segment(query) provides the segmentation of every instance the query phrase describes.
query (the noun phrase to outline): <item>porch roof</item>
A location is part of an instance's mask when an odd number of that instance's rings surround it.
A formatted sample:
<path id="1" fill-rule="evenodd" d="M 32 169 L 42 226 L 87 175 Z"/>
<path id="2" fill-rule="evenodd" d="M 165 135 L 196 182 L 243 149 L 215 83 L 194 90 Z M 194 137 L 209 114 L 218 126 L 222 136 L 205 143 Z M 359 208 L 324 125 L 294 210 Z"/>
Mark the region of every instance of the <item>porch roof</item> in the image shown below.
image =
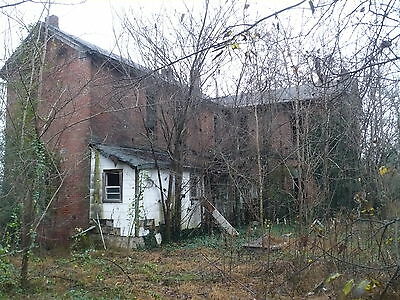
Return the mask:
<path id="1" fill-rule="evenodd" d="M 130 148 L 100 144 L 92 144 L 91 147 L 96 149 L 104 156 L 114 161 L 115 160 L 122 162 L 134 168 L 141 169 L 149 169 L 158 167 L 163 169 L 168 168 L 171 166 L 172 161 L 170 157 L 167 152 L 156 150 L 152 151 L 151 149 L 135 148 Z"/>

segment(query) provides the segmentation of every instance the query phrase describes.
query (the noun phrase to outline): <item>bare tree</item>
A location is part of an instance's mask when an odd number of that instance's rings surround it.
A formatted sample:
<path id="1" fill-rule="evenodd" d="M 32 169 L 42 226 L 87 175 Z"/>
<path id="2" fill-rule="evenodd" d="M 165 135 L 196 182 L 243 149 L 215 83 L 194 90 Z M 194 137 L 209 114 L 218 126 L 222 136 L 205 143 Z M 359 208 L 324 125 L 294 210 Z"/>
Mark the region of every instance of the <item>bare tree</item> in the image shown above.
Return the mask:
<path id="1" fill-rule="evenodd" d="M 181 225 L 181 210 L 182 176 L 184 164 L 193 160 L 193 153 L 201 157 L 210 146 L 212 134 L 204 132 L 205 136 L 199 139 L 189 134 L 201 134 L 202 127 L 208 126 L 202 118 L 208 102 L 204 100 L 203 87 L 207 85 L 217 71 L 221 63 L 225 59 L 225 55 L 216 55 L 214 47 L 222 37 L 227 34 L 226 23 L 233 18 L 235 6 L 230 2 L 224 6 L 211 7 L 210 1 L 205 1 L 202 13 L 192 11 L 189 7 L 183 12 L 173 18 L 165 16 L 156 18 L 150 22 L 127 16 L 123 19 L 124 29 L 130 42 L 126 45 L 140 53 L 140 61 L 144 62 L 149 69 L 154 70 L 164 68 L 157 76 L 161 77 L 166 82 L 159 93 L 165 96 L 157 98 L 158 102 L 151 103 L 147 108 L 147 119 L 149 111 L 156 115 L 157 128 L 158 132 L 148 131 L 149 140 L 156 139 L 155 144 L 165 146 L 172 159 L 174 177 L 170 183 L 175 187 L 168 190 L 174 193 L 166 196 L 163 203 L 164 217 L 166 221 L 171 220 L 174 229 L 175 237 L 179 238 Z"/>

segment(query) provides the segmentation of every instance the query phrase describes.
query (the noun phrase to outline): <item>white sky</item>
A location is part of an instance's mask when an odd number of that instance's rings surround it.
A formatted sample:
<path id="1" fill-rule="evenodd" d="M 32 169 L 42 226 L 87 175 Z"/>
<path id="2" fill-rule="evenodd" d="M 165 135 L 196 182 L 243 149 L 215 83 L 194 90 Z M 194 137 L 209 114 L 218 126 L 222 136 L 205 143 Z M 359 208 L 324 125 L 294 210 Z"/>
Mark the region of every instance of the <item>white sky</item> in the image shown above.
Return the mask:
<path id="1" fill-rule="evenodd" d="M 89 0 L 84 1 L 76 0 L 56 0 L 59 4 L 52 4 L 50 7 L 50 12 L 44 11 L 44 6 L 41 4 L 28 3 L 20 5 L 15 8 L 7 8 L 0 11 L 0 42 L 4 44 L 4 47 L 0 47 L 0 67 L 4 61 L 18 45 L 21 39 L 27 35 L 27 25 L 36 23 L 39 20 L 44 20 L 45 15 L 52 14 L 59 16 L 59 21 L 60 29 L 66 32 L 79 37 L 108 50 L 112 50 L 115 44 L 113 28 L 119 33 L 118 26 L 120 22 L 118 16 L 130 11 L 132 9 L 139 16 L 146 18 L 151 18 L 152 14 L 161 14 L 170 13 L 171 15 L 175 12 L 185 11 L 185 5 L 194 8 L 194 11 L 200 11 L 205 1 L 199 0 Z M 250 5 L 246 12 L 254 18 L 265 16 L 275 11 L 299 2 L 299 0 L 239 0 L 244 7 L 245 2 Z M 0 5 L 13 3 L 18 0 L 0 0 Z M 211 5 L 227 2 L 221 0 L 211 0 Z M 307 2 L 302 5 L 302 8 L 310 10 Z M 292 18 L 296 19 L 297 11 L 292 12 Z"/>
<path id="2" fill-rule="evenodd" d="M 119 16 L 132 12 L 134 16 L 150 20 L 154 14 L 168 15 L 178 20 L 181 12 L 187 12 L 186 6 L 191 8 L 194 13 L 201 14 L 204 0 L 88 0 L 51 0 L 61 4 L 51 4 L 49 12 L 44 9 L 44 5 L 37 3 L 26 3 L 13 8 L 7 8 L 0 10 L 0 58 L 0 67 L 27 34 L 29 29 L 28 25 L 34 24 L 39 20 L 43 20 L 47 14 L 53 14 L 58 16 L 60 29 L 70 34 L 74 35 L 108 50 L 120 54 L 115 48 L 114 29 L 117 34 L 121 32 L 120 27 L 121 22 Z M 244 11 L 241 7 L 248 3 L 249 7 L 244 13 L 248 14 L 247 21 L 251 22 L 281 9 L 300 2 L 300 0 L 237 0 L 239 18 Z M 313 16 L 308 1 L 305 1 L 301 6 L 279 15 L 279 20 L 289 28 L 299 31 L 311 26 L 318 18 L 318 14 L 323 13 L 319 8 Z M 335 31 L 339 28 L 336 18 L 325 19 L 325 24 L 318 24 L 318 27 L 323 26 L 324 30 L 319 30 L 315 36 L 308 36 L 308 42 L 297 45 L 301 52 L 308 50 L 314 51 L 324 47 L 324 43 L 330 44 L 335 37 Z M 356 49 L 362 49 L 363 45 L 353 45 L 359 38 L 359 33 L 367 37 L 370 32 L 359 30 L 352 37 L 352 24 L 350 24 L 346 34 L 342 33 L 341 44 L 342 49 L 348 44 L 349 48 L 343 51 L 347 54 L 356 53 Z M 345 4 L 347 10 L 339 13 L 349 12 L 359 4 L 361 0 L 347 0 L 340 3 Z M 272 30 L 272 22 L 276 22 L 274 17 L 267 22 L 260 24 L 260 28 Z M 363 15 L 358 6 L 357 13 L 351 19 L 352 23 L 360 22 Z M 210 0 L 210 5 L 218 6 L 231 0 Z M 0 5 L 14 3 L 19 0 L 0 0 Z M 140 63 L 140 59 L 131 56 L 132 60 Z M 324 0 L 312 0 L 316 4 Z M 391 36 L 396 34 L 392 31 Z"/>

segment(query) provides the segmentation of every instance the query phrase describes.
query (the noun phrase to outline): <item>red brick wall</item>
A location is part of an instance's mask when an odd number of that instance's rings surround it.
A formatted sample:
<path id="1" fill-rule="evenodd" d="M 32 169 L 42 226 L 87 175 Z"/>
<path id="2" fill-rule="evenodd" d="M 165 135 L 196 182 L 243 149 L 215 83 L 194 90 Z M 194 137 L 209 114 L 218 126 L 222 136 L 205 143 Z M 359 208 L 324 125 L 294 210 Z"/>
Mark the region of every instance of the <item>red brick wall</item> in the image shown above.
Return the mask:
<path id="1" fill-rule="evenodd" d="M 135 79 L 130 80 L 116 71 L 107 66 L 100 65 L 93 59 L 93 79 L 90 85 L 92 102 L 91 105 L 91 111 L 92 117 L 90 121 L 90 132 L 92 140 L 103 143 L 129 147 L 138 146 L 143 146 L 147 144 L 147 140 L 144 134 L 143 116 L 145 116 L 146 110 L 145 106 L 146 102 L 145 93 L 142 87 L 138 87 Z"/>
<path id="2" fill-rule="evenodd" d="M 89 168 L 88 152 L 90 107 L 91 99 L 88 85 L 90 81 L 92 72 L 90 58 L 72 48 L 62 44 L 58 41 L 49 41 L 43 76 L 43 83 L 41 91 L 42 98 L 38 107 L 40 115 L 44 120 L 40 127 L 45 128 L 43 139 L 51 150 L 60 156 L 60 169 L 63 179 L 63 184 L 51 208 L 47 224 L 43 224 L 40 238 L 44 239 L 47 243 L 59 245 L 66 242 L 77 227 L 86 228 L 88 224 L 89 192 L 88 188 Z"/>
<path id="3" fill-rule="evenodd" d="M 166 125 L 171 126 L 174 115 L 174 105 L 171 105 L 174 98 L 179 96 L 175 86 L 152 79 L 138 83 L 137 78 L 124 76 L 104 60 L 77 50 L 57 40 L 51 40 L 48 44 L 39 93 L 40 97 L 38 106 L 39 126 L 43 140 L 49 149 L 59 157 L 63 184 L 51 207 L 48 217 L 39 230 L 39 239 L 49 244 L 58 245 L 66 243 L 77 227 L 87 228 L 89 219 L 89 157 L 88 144 L 93 141 L 114 145 L 133 147 L 142 146 L 149 146 L 144 124 L 147 107 L 146 97 L 153 93 L 157 100 L 157 107 L 156 147 L 165 148 L 170 139 L 165 137 L 162 127 Z M 189 113 L 186 132 L 188 148 L 198 153 L 208 152 L 214 145 L 214 121 L 215 111 L 206 106 L 201 106 Z M 12 112 L 13 91 L 9 90 L 9 105 Z"/>
<path id="4" fill-rule="evenodd" d="M 195 112 L 189 117 L 187 125 L 187 147 L 196 153 L 201 154 L 205 154 L 213 148 L 215 144 L 214 131 L 214 120 L 215 112 L 205 105 L 197 108 Z"/>

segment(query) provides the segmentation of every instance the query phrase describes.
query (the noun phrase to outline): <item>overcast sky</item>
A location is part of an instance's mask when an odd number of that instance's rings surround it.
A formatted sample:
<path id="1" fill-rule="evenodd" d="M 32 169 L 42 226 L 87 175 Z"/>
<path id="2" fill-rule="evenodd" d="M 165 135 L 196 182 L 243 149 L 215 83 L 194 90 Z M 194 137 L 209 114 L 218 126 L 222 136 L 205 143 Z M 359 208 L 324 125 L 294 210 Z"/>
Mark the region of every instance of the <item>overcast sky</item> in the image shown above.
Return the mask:
<path id="1" fill-rule="evenodd" d="M 201 15 L 205 0 L 66 0 L 50 0 L 58 2 L 50 5 L 49 12 L 39 0 L 34 3 L 25 3 L 17 6 L 0 9 L 0 60 L 0 67 L 27 35 L 30 27 L 39 20 L 43 21 L 46 15 L 57 15 L 59 19 L 59 26 L 61 30 L 97 45 L 105 49 L 120 54 L 115 47 L 115 36 L 121 33 L 121 19 L 124 15 L 151 20 L 154 14 L 167 15 L 179 22 L 181 12 L 185 12 L 189 9 L 195 14 Z M 334 16 L 324 18 L 318 25 L 319 30 L 314 30 L 312 35 L 307 35 L 307 40 L 296 40 L 297 47 L 301 52 L 312 51 L 318 51 L 336 40 L 336 34 L 340 29 L 341 34 L 340 45 L 342 53 L 348 54 L 357 53 L 363 46 L 363 41 L 359 36 L 369 36 L 371 28 L 366 25 L 353 31 L 354 24 L 363 21 L 370 21 L 370 19 L 361 19 L 365 14 L 359 4 L 360 0 L 349 0 L 340 2 L 344 10 L 338 10 Z M 274 12 L 300 2 L 300 0 L 236 0 L 239 18 L 246 14 L 246 22 L 251 23 Z M 282 26 L 287 26 L 291 35 L 296 35 L 296 31 L 308 32 L 305 28 L 309 28 L 315 24 L 323 13 L 324 8 L 318 8 L 313 15 L 310 8 L 309 1 L 305 1 L 302 5 L 279 15 L 279 21 Z M 342 32 L 338 18 L 338 14 L 346 15 L 347 12 L 352 12 L 355 6 L 357 11 L 344 26 L 348 27 Z M 273 22 L 278 22 L 274 17 L 265 22 L 260 23 L 258 27 L 269 31 L 273 29 Z M 210 0 L 210 6 L 225 5 L 233 0 Z M 0 0 L 0 5 L 15 3 L 19 0 Z M 133 61 L 142 63 L 135 54 L 130 57 Z M 291 49 L 291 58 L 296 57 L 295 49 Z M 324 0 L 312 0 L 317 5 Z M 244 10 L 245 4 L 248 8 Z"/>
<path id="2" fill-rule="evenodd" d="M 0 66 L 5 60 L 27 34 L 27 25 L 34 24 L 39 20 L 43 20 L 47 14 L 53 14 L 59 17 L 60 29 L 109 50 L 113 49 L 115 42 L 113 28 L 118 34 L 120 21 L 119 16 L 131 11 L 139 16 L 150 19 L 152 14 L 161 14 L 178 12 L 186 10 L 185 6 L 192 7 L 194 12 L 200 11 L 205 1 L 199 0 L 89 0 L 84 1 L 76 0 L 57 0 L 58 4 L 51 4 L 49 12 L 45 10 L 43 5 L 39 3 L 28 3 L 22 4 L 14 8 L 7 8 L 0 11 L 0 41 L 4 43 L 4 47 L 0 47 Z M 247 13 L 254 19 L 267 15 L 275 11 L 298 2 L 300 0 L 237 0 L 243 6 L 248 3 Z M 224 0 L 211 0 L 212 5 L 217 5 L 227 2 Z M 17 0 L 0 0 L 0 5 L 5 3 L 9 5 Z M 299 13 L 299 10 L 291 13 L 292 22 Z M 301 8 L 309 10 L 307 1 Z"/>

